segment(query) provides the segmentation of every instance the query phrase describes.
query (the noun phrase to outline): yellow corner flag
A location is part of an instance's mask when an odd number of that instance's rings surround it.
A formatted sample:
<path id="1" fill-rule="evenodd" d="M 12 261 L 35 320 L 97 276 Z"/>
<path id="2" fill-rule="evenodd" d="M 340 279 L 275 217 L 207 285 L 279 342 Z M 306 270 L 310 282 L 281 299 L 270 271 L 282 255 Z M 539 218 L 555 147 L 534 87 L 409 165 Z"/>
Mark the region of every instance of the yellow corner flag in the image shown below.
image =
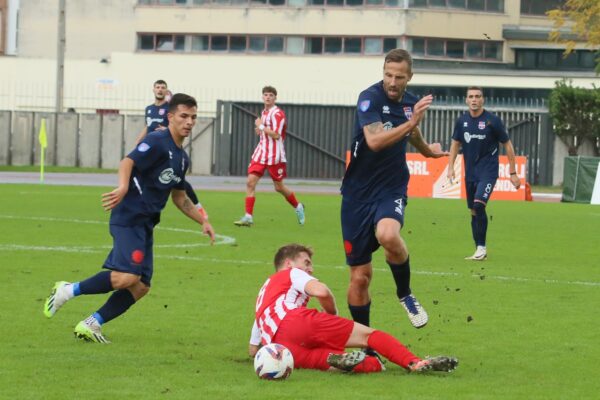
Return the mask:
<path id="1" fill-rule="evenodd" d="M 45 159 L 44 161 L 45 150 L 47 146 L 46 120 L 41 118 L 41 125 L 39 134 L 38 138 L 40 146 L 40 182 L 44 182 L 44 169 Z"/>

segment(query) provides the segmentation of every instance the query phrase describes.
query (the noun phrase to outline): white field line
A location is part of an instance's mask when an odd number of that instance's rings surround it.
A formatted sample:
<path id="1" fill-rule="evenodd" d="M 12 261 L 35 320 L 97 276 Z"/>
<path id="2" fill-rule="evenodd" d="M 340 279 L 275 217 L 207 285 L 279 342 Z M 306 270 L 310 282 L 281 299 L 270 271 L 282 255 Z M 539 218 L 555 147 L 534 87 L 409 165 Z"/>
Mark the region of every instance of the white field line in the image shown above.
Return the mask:
<path id="1" fill-rule="evenodd" d="M 412 269 L 411 273 L 418 275 L 459 277 L 467 275 L 473 278 L 481 279 L 482 274 L 488 279 L 511 282 L 525 282 L 600 287 L 600 282 L 588 281 L 579 281 L 516 277 L 475 273 L 468 275 L 455 272 L 443 272 L 418 270 Z M 113 247 L 109 246 L 36 246 L 12 244 L 0 244 L 0 251 L 38 251 L 78 253 L 103 253 Z M 214 263 L 247 264 L 271 266 L 270 262 L 236 259 L 225 259 L 209 257 L 180 256 L 155 254 L 154 257 L 160 259 L 194 261 Z M 98 221 L 54 218 L 48 217 L 28 217 L 0 215 L 0 219 L 18 219 L 57 222 L 100 224 L 106 224 L 106 221 Z M 209 246 L 209 243 L 191 243 L 189 244 L 177 244 L 155 245 L 154 248 L 176 248 Z M 218 235 L 214 245 L 235 243 L 235 238 L 223 235 Z M 198 230 L 162 227 L 158 226 L 157 229 L 186 233 L 201 234 Z M 318 268 L 348 269 L 348 266 L 323 265 L 314 265 Z M 372 268 L 376 271 L 390 271 L 385 268 Z"/>

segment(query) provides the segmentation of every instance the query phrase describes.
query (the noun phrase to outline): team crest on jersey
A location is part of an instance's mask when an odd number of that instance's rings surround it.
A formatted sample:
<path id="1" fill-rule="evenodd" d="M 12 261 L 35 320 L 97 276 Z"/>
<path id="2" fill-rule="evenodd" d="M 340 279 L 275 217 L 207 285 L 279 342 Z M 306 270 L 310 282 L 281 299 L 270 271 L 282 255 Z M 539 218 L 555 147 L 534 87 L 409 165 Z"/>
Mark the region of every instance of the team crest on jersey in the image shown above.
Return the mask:
<path id="1" fill-rule="evenodd" d="M 159 115 L 164 115 L 165 113 L 165 109 L 161 109 L 163 108 L 159 109 Z"/>
<path id="2" fill-rule="evenodd" d="M 403 107 L 403 110 L 405 115 L 407 119 L 411 119 L 412 117 L 412 107 Z"/>
<path id="3" fill-rule="evenodd" d="M 137 146 L 137 150 L 140 152 L 145 152 L 150 149 L 150 146 L 146 143 L 141 143 Z"/>
<path id="4" fill-rule="evenodd" d="M 364 100 L 360 103 L 359 107 L 362 112 L 365 112 L 369 109 L 370 105 L 370 100 Z"/>
<path id="5" fill-rule="evenodd" d="M 479 121 L 478 126 L 479 129 L 481 130 L 485 129 L 486 125 L 485 121 Z"/>

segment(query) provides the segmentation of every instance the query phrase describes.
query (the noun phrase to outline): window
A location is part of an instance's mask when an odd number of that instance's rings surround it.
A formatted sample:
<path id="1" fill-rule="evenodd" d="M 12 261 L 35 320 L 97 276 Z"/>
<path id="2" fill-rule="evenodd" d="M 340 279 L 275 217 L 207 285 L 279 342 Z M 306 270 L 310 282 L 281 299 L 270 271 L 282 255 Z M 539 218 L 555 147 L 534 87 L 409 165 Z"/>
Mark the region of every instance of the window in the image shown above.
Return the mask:
<path id="1" fill-rule="evenodd" d="M 396 38 L 384 38 L 383 41 L 383 52 L 386 53 L 398 47 L 398 42 Z"/>
<path id="2" fill-rule="evenodd" d="M 444 56 L 444 42 L 443 40 L 433 39 L 428 39 L 427 41 L 426 54 L 429 56 Z"/>
<path id="3" fill-rule="evenodd" d="M 210 49 L 213 51 L 226 51 L 228 47 L 228 40 L 227 36 L 211 36 L 211 44 Z"/>
<path id="4" fill-rule="evenodd" d="M 521 0 L 521 14 L 537 15 L 544 16 L 548 10 L 555 9 L 561 7 L 567 0 Z"/>
<path id="5" fill-rule="evenodd" d="M 379 54 L 383 53 L 383 49 L 382 40 L 381 38 L 366 38 L 365 40 L 364 51 L 365 54 Z"/>
<path id="6" fill-rule="evenodd" d="M 425 39 L 418 38 L 414 38 L 410 40 L 410 42 L 412 46 L 412 55 L 420 56 L 424 56 L 425 54 Z"/>
<path id="7" fill-rule="evenodd" d="M 429 0 L 429 5 L 432 7 L 446 7 L 446 0 Z"/>
<path id="8" fill-rule="evenodd" d="M 504 0 L 487 0 L 487 4 L 486 9 L 487 11 L 496 12 L 503 12 L 504 10 Z"/>
<path id="9" fill-rule="evenodd" d="M 344 53 L 348 53 L 355 54 L 361 53 L 361 39 L 359 38 L 345 38 L 344 41 Z"/>
<path id="10" fill-rule="evenodd" d="M 408 4 L 410 8 L 451 8 L 466 9 L 475 11 L 492 12 L 504 12 L 504 0 L 409 0 Z"/>
<path id="11" fill-rule="evenodd" d="M 229 41 L 229 51 L 232 52 L 245 52 L 246 48 L 246 37 L 244 36 L 230 36 Z"/>
<path id="12" fill-rule="evenodd" d="M 502 60 L 501 47 L 500 43 L 486 42 L 484 46 L 484 58 L 489 59 L 491 59 Z"/>
<path id="13" fill-rule="evenodd" d="M 538 66 L 545 69 L 552 69 L 558 65 L 558 52 L 554 51 L 542 51 L 538 53 Z"/>
<path id="14" fill-rule="evenodd" d="M 154 50 L 154 35 L 140 35 L 139 38 L 139 46 L 140 50 Z"/>
<path id="15" fill-rule="evenodd" d="M 251 36 L 249 40 L 249 50 L 252 52 L 262 52 L 266 49 L 265 48 L 266 41 L 264 36 Z"/>
<path id="16" fill-rule="evenodd" d="M 485 10 L 485 0 L 467 0 L 467 9 L 472 10 L 481 11 Z"/>
<path id="17" fill-rule="evenodd" d="M 185 35 L 175 35 L 174 38 L 174 50 L 180 52 L 184 51 L 185 49 Z"/>
<path id="18" fill-rule="evenodd" d="M 579 66 L 582 68 L 587 69 L 591 69 L 595 68 L 596 63 L 595 59 L 600 56 L 600 54 L 597 53 L 592 51 L 578 51 L 575 53 L 579 53 L 579 61 Z"/>
<path id="19" fill-rule="evenodd" d="M 515 66 L 519 69 L 535 69 L 558 70 L 585 70 L 592 71 L 595 66 L 594 58 L 596 53 L 588 50 L 576 50 L 564 59 L 564 50 L 521 49 L 516 49 L 516 61 Z"/>
<path id="20" fill-rule="evenodd" d="M 174 51 L 173 35 L 157 35 L 156 38 L 156 50 L 159 51 Z"/>
<path id="21" fill-rule="evenodd" d="M 537 57 L 536 51 L 532 50 L 520 50 L 516 52 L 516 64 L 517 68 L 526 69 L 534 69 L 536 66 L 536 55 Z"/>
<path id="22" fill-rule="evenodd" d="M 269 37 L 267 40 L 267 51 L 272 53 L 279 52 L 283 52 L 283 37 Z"/>
<path id="23" fill-rule="evenodd" d="M 481 42 L 467 42 L 467 57 L 470 58 L 482 58 L 484 57 L 483 50 L 483 43 Z"/>
<path id="24" fill-rule="evenodd" d="M 295 55 L 302 54 L 304 50 L 304 38 L 300 37 L 288 37 L 286 43 L 286 53 L 289 54 L 293 54 Z"/>
<path id="25" fill-rule="evenodd" d="M 464 59 L 464 42 L 462 41 L 447 41 L 446 44 L 446 55 L 450 58 Z"/>
<path id="26" fill-rule="evenodd" d="M 321 54 L 323 51 L 323 38 L 321 37 L 312 37 L 314 38 L 309 38 L 305 39 L 305 53 L 310 54 Z"/>
<path id="27" fill-rule="evenodd" d="M 466 8 L 466 0 L 448 0 L 448 5 L 449 7 L 458 8 Z"/>
<path id="28" fill-rule="evenodd" d="M 191 47 L 191 51 L 194 52 L 199 52 L 208 51 L 209 47 L 209 37 L 206 35 L 194 35 L 193 37 L 192 35 Z"/>
<path id="29" fill-rule="evenodd" d="M 328 37 L 326 38 L 325 39 L 325 43 L 324 52 L 327 53 L 340 53 L 342 49 L 342 39 L 337 37 Z"/>

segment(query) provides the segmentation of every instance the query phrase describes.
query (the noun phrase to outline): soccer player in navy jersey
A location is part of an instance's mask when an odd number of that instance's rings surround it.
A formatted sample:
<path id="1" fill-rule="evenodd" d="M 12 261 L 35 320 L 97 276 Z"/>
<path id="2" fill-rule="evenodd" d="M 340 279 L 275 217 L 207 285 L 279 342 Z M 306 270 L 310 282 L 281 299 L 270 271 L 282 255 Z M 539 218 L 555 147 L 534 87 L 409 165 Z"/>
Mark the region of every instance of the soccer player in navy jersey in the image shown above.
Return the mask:
<path id="1" fill-rule="evenodd" d="M 353 320 L 369 327 L 371 299 L 368 291 L 372 275 L 372 254 L 382 245 L 396 285 L 396 293 L 413 326 L 420 328 L 428 322 L 427 313 L 412 294 L 410 286 L 410 270 L 408 249 L 400 233 L 404 220 L 409 172 L 406 162 L 406 147 L 409 142 L 424 156 L 437 158 L 447 156 L 447 152 L 442 151 L 439 143 L 429 144 L 425 141 L 418 126 L 433 100 L 431 94 L 419 100 L 405 89 L 412 76 L 412 59 L 409 53 L 402 49 L 394 49 L 386 55 L 383 68 L 383 80 L 369 87 L 359 95 L 355 116 L 353 141 L 351 147 L 351 158 L 343 180 L 341 191 L 343 196 L 341 211 L 342 232 L 347 263 L 350 267 L 350 282 L 348 292 L 348 304 Z"/>
<path id="2" fill-rule="evenodd" d="M 471 223 L 472 233 L 476 248 L 475 253 L 465 259 L 481 261 L 487 259 L 486 237 L 488 222 L 486 206 L 493 191 L 499 173 L 499 143 L 504 146 L 509 162 L 510 181 L 517 190 L 520 186 L 520 179 L 516 171 L 514 149 L 507 132 L 499 117 L 483 108 L 484 100 L 483 89 L 479 87 L 469 87 L 467 91 L 466 100 L 469 110 L 458 118 L 454 127 L 450 152 L 447 177 L 451 183 L 455 178 L 454 164 L 458 153 L 462 146 L 465 169 L 465 184 L 467 199 L 467 205 L 471 213 Z"/>
<path id="3" fill-rule="evenodd" d="M 203 233 L 209 235 L 212 244 L 215 234 L 211 225 L 196 209 L 184 190 L 185 173 L 189 165 L 189 159 L 182 146 L 185 138 L 189 136 L 196 121 L 197 103 L 193 97 L 183 94 L 177 94 L 170 100 L 168 115 L 168 129 L 150 133 L 120 162 L 117 188 L 102 195 L 102 204 L 105 210 L 112 210 L 109 224 L 113 247 L 103 265 L 104 270 L 87 279 L 73 283 L 63 281 L 56 282 L 44 306 L 44 314 L 50 318 L 69 300 L 76 296 L 113 292 L 105 304 L 87 318 L 78 323 L 74 332 L 77 337 L 91 342 L 110 343 L 101 332 L 101 326 L 124 313 L 150 290 L 153 267 L 153 230 L 160 220 L 160 215 L 170 195 L 174 204 L 188 217 L 201 224 Z"/>
<path id="4" fill-rule="evenodd" d="M 155 99 L 154 103 L 147 106 L 144 113 L 145 117 L 146 125 L 136 139 L 136 146 L 150 132 L 165 130 L 168 124 L 167 115 L 169 107 L 169 101 L 172 95 L 168 88 L 166 81 L 159 79 L 153 83 L 153 91 Z M 186 180 L 185 185 L 185 190 L 187 195 L 192 201 L 200 213 L 208 220 L 208 214 L 196 195 L 191 185 Z"/>

